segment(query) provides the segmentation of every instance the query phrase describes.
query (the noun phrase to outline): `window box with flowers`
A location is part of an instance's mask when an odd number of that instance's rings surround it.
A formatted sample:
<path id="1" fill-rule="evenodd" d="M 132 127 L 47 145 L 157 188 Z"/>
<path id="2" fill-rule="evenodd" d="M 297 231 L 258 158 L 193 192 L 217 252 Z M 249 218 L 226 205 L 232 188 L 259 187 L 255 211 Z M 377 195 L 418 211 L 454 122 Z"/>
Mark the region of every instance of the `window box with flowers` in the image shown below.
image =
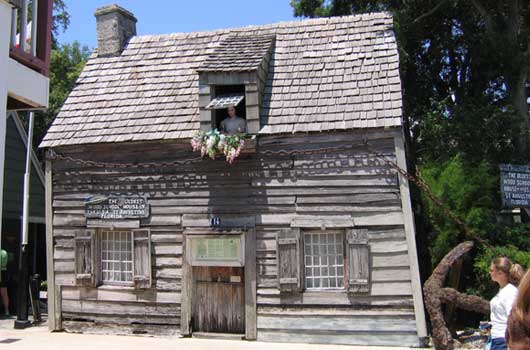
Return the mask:
<path id="1" fill-rule="evenodd" d="M 246 134 L 242 134 L 227 135 L 223 134 L 216 129 L 213 129 L 207 132 L 198 131 L 191 140 L 192 150 L 200 152 L 202 157 L 208 157 L 215 160 L 218 156 L 225 156 L 226 160 L 229 164 L 233 164 L 238 157 L 242 154 L 249 153 L 255 153 L 255 136 L 251 136 Z"/>

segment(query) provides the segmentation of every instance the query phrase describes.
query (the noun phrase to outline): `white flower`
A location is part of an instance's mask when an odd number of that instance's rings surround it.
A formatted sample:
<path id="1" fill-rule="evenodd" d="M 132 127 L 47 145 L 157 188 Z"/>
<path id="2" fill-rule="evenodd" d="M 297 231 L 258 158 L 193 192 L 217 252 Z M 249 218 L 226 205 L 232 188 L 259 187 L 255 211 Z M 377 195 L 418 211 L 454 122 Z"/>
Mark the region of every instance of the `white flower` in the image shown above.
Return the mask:
<path id="1" fill-rule="evenodd" d="M 224 138 L 221 138 L 221 139 L 218 143 L 217 147 L 220 152 L 224 152 L 223 151 L 226 146 L 226 142 L 225 142 Z"/>
<path id="2" fill-rule="evenodd" d="M 210 136 L 207 140 L 206 145 L 208 149 L 212 149 L 214 147 L 216 139 L 214 135 Z"/>

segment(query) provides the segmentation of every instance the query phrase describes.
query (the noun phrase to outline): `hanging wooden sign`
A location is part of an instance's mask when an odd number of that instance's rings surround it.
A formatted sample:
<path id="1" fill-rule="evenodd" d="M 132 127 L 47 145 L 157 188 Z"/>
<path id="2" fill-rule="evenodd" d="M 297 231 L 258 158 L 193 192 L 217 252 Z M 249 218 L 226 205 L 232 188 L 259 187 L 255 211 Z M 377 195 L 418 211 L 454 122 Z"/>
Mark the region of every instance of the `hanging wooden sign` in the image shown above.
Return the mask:
<path id="1" fill-rule="evenodd" d="M 125 219 L 132 219 L 147 218 L 149 215 L 149 204 L 146 198 L 140 197 L 91 197 L 85 200 L 85 214 L 87 219 L 104 219 L 108 220 Z"/>
<path id="2" fill-rule="evenodd" d="M 515 165 L 509 164 L 500 164 L 500 176 L 502 200 L 504 206 L 509 207 L 530 207 L 530 166 Z"/>

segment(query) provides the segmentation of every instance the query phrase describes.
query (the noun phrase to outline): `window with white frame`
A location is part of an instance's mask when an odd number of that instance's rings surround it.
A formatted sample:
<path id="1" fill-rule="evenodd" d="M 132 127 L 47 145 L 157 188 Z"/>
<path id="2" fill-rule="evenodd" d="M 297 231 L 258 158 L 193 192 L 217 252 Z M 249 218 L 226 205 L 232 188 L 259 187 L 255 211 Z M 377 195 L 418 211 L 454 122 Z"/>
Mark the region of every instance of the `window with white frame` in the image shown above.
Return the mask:
<path id="1" fill-rule="evenodd" d="M 101 273 L 101 282 L 111 284 L 131 284 L 133 280 L 133 246 L 132 231 L 109 231 L 100 231 Z"/>
<path id="2" fill-rule="evenodd" d="M 310 290 L 335 289 L 344 289 L 344 262 L 343 233 L 340 231 L 306 231 L 303 238 L 304 244 L 305 280 L 305 289 Z"/>

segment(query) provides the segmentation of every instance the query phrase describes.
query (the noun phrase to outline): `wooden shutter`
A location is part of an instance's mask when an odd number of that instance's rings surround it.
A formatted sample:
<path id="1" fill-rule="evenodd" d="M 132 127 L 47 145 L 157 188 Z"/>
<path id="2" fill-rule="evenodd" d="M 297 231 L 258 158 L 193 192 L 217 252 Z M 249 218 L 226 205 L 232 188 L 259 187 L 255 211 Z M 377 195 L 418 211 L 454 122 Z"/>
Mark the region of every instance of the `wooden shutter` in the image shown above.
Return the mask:
<path id="1" fill-rule="evenodd" d="M 141 230 L 133 230 L 133 280 L 135 287 L 143 289 L 151 287 L 151 248 L 150 231 L 143 229 Z"/>
<path id="2" fill-rule="evenodd" d="M 97 264 L 95 260 L 96 253 L 95 250 L 95 231 L 91 230 L 85 230 L 75 232 L 75 263 L 76 285 L 81 286 L 95 286 L 96 282 L 96 268 Z"/>
<path id="3" fill-rule="evenodd" d="M 300 270 L 301 263 L 300 234 L 300 230 L 296 228 L 279 231 L 278 233 L 277 240 L 277 263 L 278 279 L 280 292 L 293 292 L 300 291 L 302 287 Z"/>
<path id="4" fill-rule="evenodd" d="M 353 229 L 348 230 L 347 241 L 348 269 L 348 291 L 352 293 L 365 293 L 369 292 L 370 283 L 370 255 L 367 229 Z"/>

